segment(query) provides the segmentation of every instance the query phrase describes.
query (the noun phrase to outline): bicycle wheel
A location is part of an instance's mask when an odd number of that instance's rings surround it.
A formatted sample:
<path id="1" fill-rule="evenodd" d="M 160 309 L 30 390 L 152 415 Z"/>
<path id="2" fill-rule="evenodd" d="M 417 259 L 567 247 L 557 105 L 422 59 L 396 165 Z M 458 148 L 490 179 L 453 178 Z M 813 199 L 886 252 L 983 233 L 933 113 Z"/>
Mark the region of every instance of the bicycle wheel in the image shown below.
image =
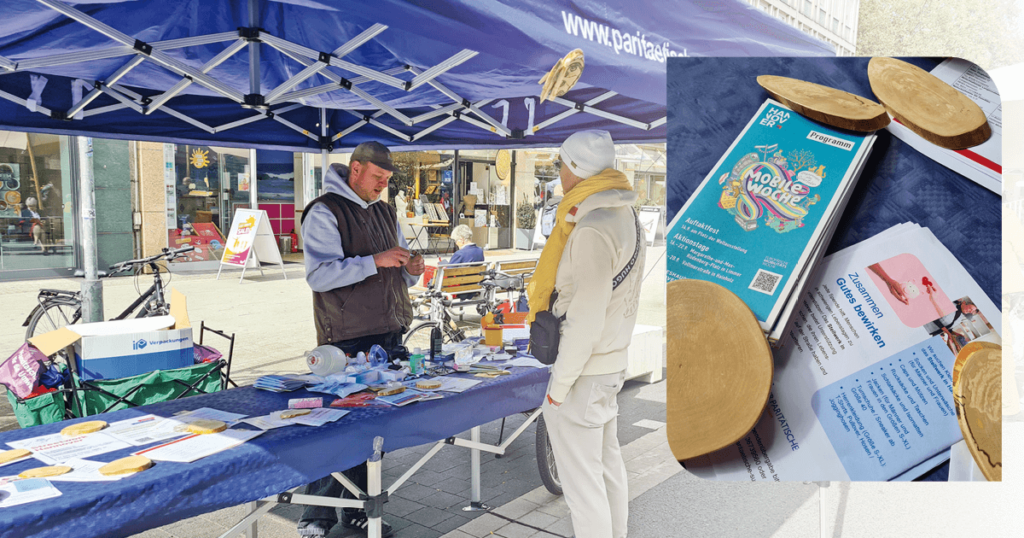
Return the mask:
<path id="1" fill-rule="evenodd" d="M 67 297 L 56 297 L 48 300 L 34 310 L 26 329 L 26 340 L 33 337 L 70 325 L 78 323 L 81 319 L 81 301 Z"/>
<path id="2" fill-rule="evenodd" d="M 550 441 L 543 415 L 537 419 L 536 430 L 536 456 L 538 464 L 540 476 L 545 487 L 549 492 L 555 495 L 562 495 L 562 489 L 558 475 L 553 452 L 550 445 Z"/>
<path id="3" fill-rule="evenodd" d="M 426 321 L 414 327 L 407 332 L 403 341 L 403 345 L 407 348 L 411 350 L 416 347 L 425 350 L 429 349 L 431 333 L 432 329 L 440 325 L 434 321 Z M 462 331 L 449 327 L 446 328 L 442 326 L 442 340 L 443 344 L 447 344 L 462 341 L 465 337 Z"/>

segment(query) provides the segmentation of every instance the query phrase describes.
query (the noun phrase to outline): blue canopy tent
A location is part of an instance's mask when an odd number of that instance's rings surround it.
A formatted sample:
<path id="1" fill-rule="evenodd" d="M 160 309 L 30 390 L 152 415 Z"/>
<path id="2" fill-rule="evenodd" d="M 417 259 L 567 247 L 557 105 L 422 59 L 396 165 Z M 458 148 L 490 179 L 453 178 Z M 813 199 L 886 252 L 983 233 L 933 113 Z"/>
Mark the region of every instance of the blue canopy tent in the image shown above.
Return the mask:
<path id="1" fill-rule="evenodd" d="M 419 149 L 556 146 L 571 133 L 584 128 L 605 128 L 620 142 L 665 140 L 665 60 L 676 55 L 756 56 L 833 55 L 833 48 L 739 1 L 682 0 L 669 5 L 636 3 L 613 7 L 595 1 L 463 0 L 405 2 L 396 0 L 206 0 L 202 1 L 86 0 L 71 4 L 53 0 L 8 0 L 0 28 L 0 129 L 167 142 L 300 151 L 343 151 L 371 138 L 396 149 Z M 567 51 L 581 47 L 587 63 L 576 89 L 553 101 L 539 103 L 539 80 Z"/>
<path id="2" fill-rule="evenodd" d="M 680 0 L 668 6 L 634 3 L 613 7 L 591 0 L 416 0 L 81 0 L 72 4 L 56 0 L 5 0 L 0 25 L 0 129 L 92 137 L 306 152 L 343 152 L 367 140 L 378 140 L 394 150 L 558 146 L 570 133 L 589 128 L 607 129 L 618 143 L 666 140 L 665 62 L 668 57 L 682 55 L 757 56 L 832 55 L 834 49 L 738 1 Z M 566 52 L 581 48 L 587 61 L 580 83 L 564 96 L 540 104 L 538 81 Z M 82 219 L 87 320 L 100 320 L 92 220 Z M 82 204 L 90 204 L 92 189 L 90 174 L 82 174 Z M 77 151 L 85 158 L 89 148 L 81 142 Z M 91 205 L 83 205 L 81 214 L 94 211 Z"/>

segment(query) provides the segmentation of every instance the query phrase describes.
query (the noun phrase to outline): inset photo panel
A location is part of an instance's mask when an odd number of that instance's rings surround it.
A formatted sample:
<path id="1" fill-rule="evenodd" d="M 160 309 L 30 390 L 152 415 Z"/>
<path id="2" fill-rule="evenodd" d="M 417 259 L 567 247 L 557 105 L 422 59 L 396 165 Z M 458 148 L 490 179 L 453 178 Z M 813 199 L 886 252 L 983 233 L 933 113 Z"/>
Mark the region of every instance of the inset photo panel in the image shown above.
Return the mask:
<path id="1" fill-rule="evenodd" d="M 733 481 L 815 481 L 1000 480 L 1001 472 L 1001 404 L 999 349 L 1001 326 L 1001 113 L 999 93 L 985 71 L 965 60 L 936 58 L 673 58 L 668 62 L 667 403 L 667 434 L 673 454 L 689 472 L 706 479 Z"/>

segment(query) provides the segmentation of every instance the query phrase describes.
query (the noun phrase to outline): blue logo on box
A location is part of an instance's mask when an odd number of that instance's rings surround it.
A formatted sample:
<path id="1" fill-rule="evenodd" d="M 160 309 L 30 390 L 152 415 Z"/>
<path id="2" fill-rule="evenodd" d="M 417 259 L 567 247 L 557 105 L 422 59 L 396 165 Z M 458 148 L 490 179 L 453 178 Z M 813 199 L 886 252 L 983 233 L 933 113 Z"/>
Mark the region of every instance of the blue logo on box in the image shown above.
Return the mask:
<path id="1" fill-rule="evenodd" d="M 134 342 L 133 345 L 133 350 L 140 350 L 145 348 L 147 344 L 147 342 L 144 338 Z"/>

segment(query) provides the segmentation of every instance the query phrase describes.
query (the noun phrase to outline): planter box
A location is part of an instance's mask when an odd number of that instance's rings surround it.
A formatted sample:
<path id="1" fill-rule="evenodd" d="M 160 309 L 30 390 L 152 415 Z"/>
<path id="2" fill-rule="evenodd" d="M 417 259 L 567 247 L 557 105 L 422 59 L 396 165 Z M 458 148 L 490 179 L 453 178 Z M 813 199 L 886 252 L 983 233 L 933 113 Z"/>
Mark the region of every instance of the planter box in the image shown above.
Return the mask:
<path id="1" fill-rule="evenodd" d="M 515 232 L 515 249 L 533 250 L 533 242 L 535 231 L 535 229 L 525 229 L 517 228 Z"/>

